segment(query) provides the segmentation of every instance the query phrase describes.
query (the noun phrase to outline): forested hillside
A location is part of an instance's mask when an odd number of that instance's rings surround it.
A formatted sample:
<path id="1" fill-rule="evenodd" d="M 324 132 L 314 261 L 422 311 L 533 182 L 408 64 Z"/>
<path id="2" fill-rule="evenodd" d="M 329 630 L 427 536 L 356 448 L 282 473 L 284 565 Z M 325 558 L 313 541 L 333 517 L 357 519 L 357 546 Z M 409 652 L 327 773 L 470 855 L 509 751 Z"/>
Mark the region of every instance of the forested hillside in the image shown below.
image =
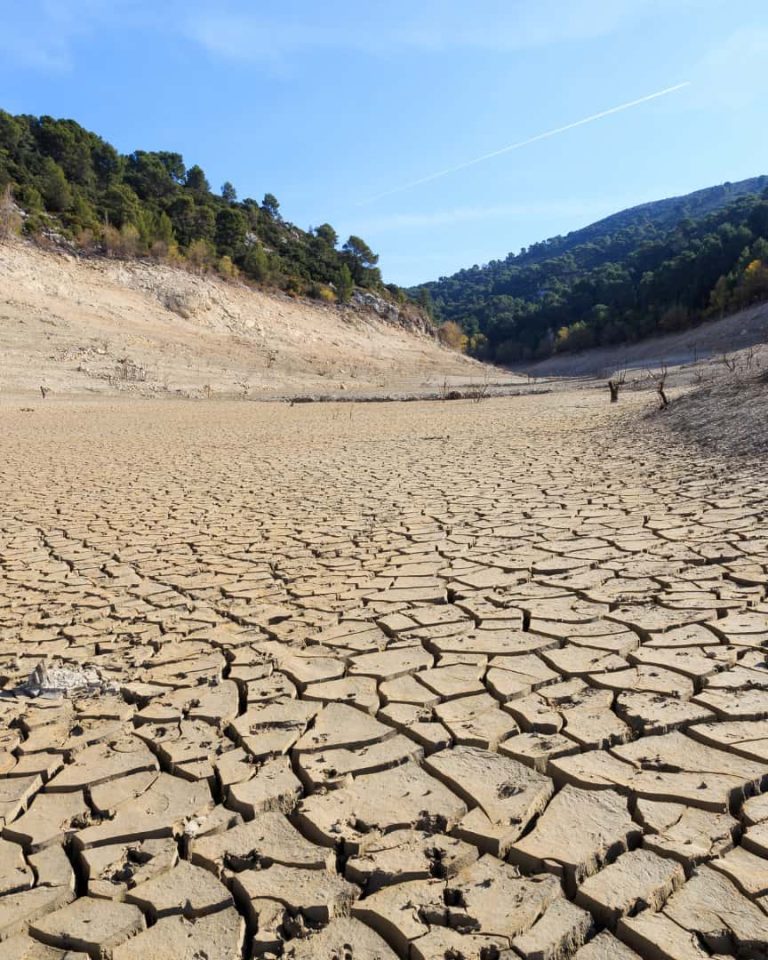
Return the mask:
<path id="1" fill-rule="evenodd" d="M 410 291 L 443 322 L 443 339 L 476 355 L 501 362 L 527 360 L 559 352 L 635 341 L 653 334 L 681 329 L 768 297 L 768 177 L 763 176 L 629 209 L 573 233 L 542 242 L 500 260 L 467 269 Z M 274 195 L 239 200 L 231 182 L 214 192 L 199 165 L 187 167 L 180 153 L 137 150 L 127 156 L 73 121 L 0 112 L 0 232 L 19 229 L 32 236 L 62 235 L 84 251 L 125 257 L 142 256 L 212 272 L 331 302 L 347 302 L 356 286 L 371 289 L 402 303 L 406 294 L 394 285 L 383 286 L 377 257 L 362 238 L 351 236 L 342 244 L 328 222 L 306 232 L 284 219 Z"/>
<path id="2" fill-rule="evenodd" d="M 636 341 L 659 332 L 679 330 L 768 297 L 768 177 L 764 176 L 630 209 L 563 237 L 557 237 L 483 266 L 475 266 L 410 291 L 432 308 L 438 320 L 461 325 L 469 352 L 501 362 L 535 359 L 557 352 Z"/>
<path id="3" fill-rule="evenodd" d="M 150 256 L 169 262 L 186 263 L 201 273 L 212 269 L 225 276 L 239 274 L 255 282 L 330 301 L 347 301 L 355 285 L 372 289 L 401 300 L 405 297 L 394 285 L 383 289 L 376 256 L 362 239 L 352 236 L 339 248 L 339 238 L 330 223 L 305 232 L 282 218 L 278 200 L 268 192 L 260 203 L 250 197 L 239 201 L 233 184 L 225 182 L 218 193 L 212 191 L 203 169 L 196 165 L 187 167 L 180 153 L 136 151 L 123 156 L 111 145 L 73 121 L 23 115 L 13 116 L 0 110 L 0 193 L 3 197 L 0 230 L 22 229 L 29 235 L 63 234 L 85 251 L 98 251 L 121 256 Z M 24 213 L 18 222 L 17 206 Z"/>

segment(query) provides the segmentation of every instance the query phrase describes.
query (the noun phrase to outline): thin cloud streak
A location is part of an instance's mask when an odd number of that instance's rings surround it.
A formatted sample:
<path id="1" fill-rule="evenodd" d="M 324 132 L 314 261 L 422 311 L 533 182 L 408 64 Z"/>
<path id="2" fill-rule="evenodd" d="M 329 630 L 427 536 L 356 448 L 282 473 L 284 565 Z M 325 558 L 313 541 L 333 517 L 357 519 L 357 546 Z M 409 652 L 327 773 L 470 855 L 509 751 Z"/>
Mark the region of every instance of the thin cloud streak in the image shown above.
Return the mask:
<path id="1" fill-rule="evenodd" d="M 571 123 L 512 144 L 475 158 L 388 190 L 384 191 L 358 202 L 358 206 L 366 205 L 389 196 L 417 187 L 471 167 L 497 157 L 607 117 L 671 94 L 692 85 L 689 80 L 662 90 L 608 109 Z"/>
<path id="2" fill-rule="evenodd" d="M 388 57 L 397 52 L 418 50 L 430 54 L 466 49 L 508 52 L 544 47 L 554 43 L 584 42 L 609 35 L 630 20 L 646 16 L 661 0 L 580 0 L 577 10 L 571 0 L 549 0 L 541 5 L 519 0 L 484 0 L 483 17 L 472 15 L 463 0 L 422 0 L 417 4 L 394 3 L 397 9 L 393 17 L 391 4 L 356 4 L 348 0 L 327 0 L 319 14 L 304 10 L 300 16 L 289 16 L 301 6 L 296 0 L 281 0 L 287 16 L 274 16 L 275 1 L 262 0 L 259 13 L 243 0 L 234 3 L 234 10 L 223 11 L 200 0 L 191 0 L 192 13 L 186 18 L 186 34 L 216 56 L 253 63 L 279 61 L 307 51 L 332 49 Z"/>

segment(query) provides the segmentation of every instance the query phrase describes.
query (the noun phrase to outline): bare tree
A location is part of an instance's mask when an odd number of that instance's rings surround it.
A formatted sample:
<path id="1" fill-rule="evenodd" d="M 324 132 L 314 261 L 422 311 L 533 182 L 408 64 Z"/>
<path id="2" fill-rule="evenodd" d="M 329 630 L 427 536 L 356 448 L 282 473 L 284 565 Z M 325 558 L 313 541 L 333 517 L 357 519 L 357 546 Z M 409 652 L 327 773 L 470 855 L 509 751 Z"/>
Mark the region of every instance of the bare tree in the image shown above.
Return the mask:
<path id="1" fill-rule="evenodd" d="M 477 404 L 489 396 L 490 386 L 490 379 L 489 370 L 486 368 L 484 372 L 483 382 L 477 384 L 473 383 L 466 395 L 470 399 Z"/>
<path id="2" fill-rule="evenodd" d="M 666 409 L 669 405 L 669 401 L 665 391 L 666 381 L 668 374 L 668 368 L 666 363 L 662 362 L 658 371 L 647 370 L 648 378 L 655 384 L 656 390 L 660 403 L 660 409 Z"/>
<path id="3" fill-rule="evenodd" d="M 608 380 L 608 386 L 610 393 L 610 402 L 614 403 L 618 402 L 620 391 L 626 380 L 627 370 L 623 369 L 616 373 L 612 378 Z"/>
<path id="4" fill-rule="evenodd" d="M 762 363 L 761 351 L 761 347 L 756 345 L 751 345 L 739 355 L 733 357 L 733 367 L 728 368 L 745 378 L 749 378 L 759 371 Z"/>
<path id="5" fill-rule="evenodd" d="M 732 374 L 736 371 L 738 360 L 735 355 L 730 355 L 724 352 L 720 358 L 720 361 L 727 369 Z"/>
<path id="6" fill-rule="evenodd" d="M 697 385 L 701 385 L 705 382 L 707 378 L 704 370 L 701 365 L 697 364 L 693 372 L 693 382 Z"/>
<path id="7" fill-rule="evenodd" d="M 759 367 L 759 361 L 758 357 L 759 353 L 759 348 L 751 344 L 743 354 L 743 365 L 748 375 L 752 373 L 754 368 Z"/>

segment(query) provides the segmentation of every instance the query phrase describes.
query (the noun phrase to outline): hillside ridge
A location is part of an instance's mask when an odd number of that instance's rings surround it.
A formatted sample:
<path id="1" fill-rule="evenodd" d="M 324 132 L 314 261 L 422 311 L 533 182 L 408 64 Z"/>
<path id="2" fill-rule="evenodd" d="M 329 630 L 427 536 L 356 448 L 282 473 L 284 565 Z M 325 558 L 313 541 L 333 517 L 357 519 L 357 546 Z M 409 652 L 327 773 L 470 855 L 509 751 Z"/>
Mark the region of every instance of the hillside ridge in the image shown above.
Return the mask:
<path id="1" fill-rule="evenodd" d="M 396 285 L 385 285 L 378 267 L 378 257 L 361 237 L 352 235 L 343 243 L 329 222 L 304 230 L 284 218 L 277 197 L 267 192 L 260 203 L 250 196 L 240 200 L 234 185 L 227 180 L 216 194 L 199 164 L 187 165 L 179 152 L 135 150 L 126 155 L 73 120 L 10 114 L 0 109 L 0 237 L 22 230 L 27 236 L 66 239 L 86 253 L 104 253 L 120 257 L 150 257 L 160 262 L 189 264 L 196 271 L 241 278 L 262 287 L 313 297 L 324 302 L 348 302 L 356 288 L 375 291 L 377 295 L 402 305 L 407 297 Z"/>
<path id="2" fill-rule="evenodd" d="M 735 182 L 728 182 L 682 194 L 634 205 L 600 219 L 584 227 L 530 246 L 527 250 L 516 255 L 511 254 L 505 259 L 514 259 L 518 262 L 538 262 L 549 257 L 555 252 L 565 252 L 581 243 L 597 240 L 609 234 L 616 229 L 630 229 L 642 224 L 652 224 L 658 228 L 671 228 L 687 217 L 694 218 L 712 213 L 742 196 L 761 193 L 768 188 L 768 175 L 760 175 Z"/>
<path id="3" fill-rule="evenodd" d="M 557 353 L 636 342 L 652 336 L 687 329 L 713 317 L 720 317 L 768 299 L 768 177 L 760 176 L 732 184 L 725 184 L 623 210 L 566 236 L 556 237 L 482 266 L 475 266 L 412 289 L 409 293 L 429 307 L 440 322 L 452 321 L 462 326 L 470 353 L 502 363 L 535 361 Z"/>

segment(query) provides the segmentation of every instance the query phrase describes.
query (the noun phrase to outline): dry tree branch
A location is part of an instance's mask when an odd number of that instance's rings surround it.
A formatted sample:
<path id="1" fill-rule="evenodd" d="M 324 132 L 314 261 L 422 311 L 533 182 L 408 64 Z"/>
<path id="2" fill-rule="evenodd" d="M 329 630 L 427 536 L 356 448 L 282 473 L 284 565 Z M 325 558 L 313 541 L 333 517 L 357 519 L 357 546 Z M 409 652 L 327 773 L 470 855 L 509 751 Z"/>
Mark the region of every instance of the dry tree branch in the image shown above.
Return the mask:
<path id="1" fill-rule="evenodd" d="M 660 401 L 660 409 L 666 409 L 669 405 L 669 400 L 666 394 L 665 390 L 668 373 L 668 367 L 666 363 L 662 361 L 658 372 L 653 371 L 649 368 L 647 368 L 648 379 L 655 384 L 657 393 Z"/>
<path id="2" fill-rule="evenodd" d="M 720 362 L 727 368 L 730 373 L 735 373 L 738 361 L 735 355 L 724 352 L 720 358 Z"/>

